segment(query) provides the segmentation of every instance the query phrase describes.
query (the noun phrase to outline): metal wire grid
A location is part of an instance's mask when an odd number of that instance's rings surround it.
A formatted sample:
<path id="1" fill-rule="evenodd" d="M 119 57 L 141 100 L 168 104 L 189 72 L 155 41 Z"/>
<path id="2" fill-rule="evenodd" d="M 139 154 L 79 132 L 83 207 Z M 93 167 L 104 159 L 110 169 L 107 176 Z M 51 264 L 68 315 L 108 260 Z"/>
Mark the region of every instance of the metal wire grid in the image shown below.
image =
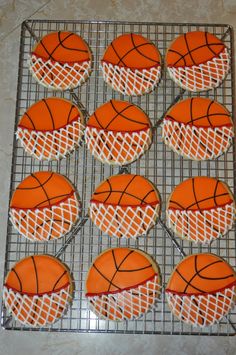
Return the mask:
<path id="1" fill-rule="evenodd" d="M 221 102 L 233 115 L 234 90 L 233 86 L 234 78 L 233 64 L 227 78 L 219 88 L 199 94 L 191 94 L 179 89 L 163 70 L 161 84 L 151 94 L 138 97 L 125 97 L 114 91 L 104 83 L 99 65 L 100 60 L 107 45 L 120 34 L 130 32 L 142 34 L 158 45 L 163 59 L 167 49 L 173 39 L 180 34 L 188 31 L 199 30 L 208 31 L 225 40 L 233 58 L 233 47 L 232 28 L 225 25 L 149 23 L 94 21 L 57 21 L 31 20 L 23 23 L 21 34 L 17 101 L 16 108 L 16 125 L 24 111 L 37 100 L 50 96 L 65 97 L 83 105 L 90 114 L 100 105 L 112 98 L 129 100 L 146 111 L 152 121 L 157 126 L 151 148 L 143 157 L 125 168 L 133 173 L 144 175 L 158 187 L 162 198 L 162 213 L 160 221 L 147 237 L 140 237 L 137 241 L 112 239 L 99 231 L 87 217 L 88 201 L 96 186 L 104 179 L 119 172 L 118 167 L 104 165 L 93 159 L 84 144 L 70 156 L 57 162 L 39 162 L 26 154 L 14 138 L 10 196 L 19 182 L 32 172 L 39 170 L 51 170 L 66 175 L 78 189 L 83 203 L 82 221 L 70 234 L 56 241 L 41 243 L 28 241 L 20 237 L 8 221 L 5 272 L 5 276 L 15 262 L 31 254 L 45 253 L 56 255 L 69 266 L 74 278 L 75 288 L 73 304 L 66 315 L 50 327 L 41 328 L 40 331 L 62 331 L 85 332 L 166 334 L 217 335 L 235 335 L 236 325 L 236 311 L 231 312 L 230 316 L 224 319 L 218 324 L 211 327 L 200 329 L 184 324 L 173 317 L 166 302 L 164 292 L 154 311 L 135 321 L 117 322 L 99 320 L 88 308 L 84 293 L 86 274 L 94 258 L 105 249 L 118 246 L 128 246 L 138 248 L 151 254 L 159 262 L 164 287 L 174 267 L 181 259 L 183 255 L 200 252 L 213 252 L 224 258 L 234 267 L 236 262 L 235 229 L 230 231 L 225 238 L 215 241 L 208 247 L 195 245 L 187 241 L 182 241 L 169 232 L 165 225 L 165 207 L 168 196 L 174 187 L 185 179 L 193 176 L 204 175 L 222 178 L 235 193 L 234 159 L 235 147 L 231 147 L 228 152 L 214 161 L 196 162 L 179 157 L 161 142 L 161 130 L 159 124 L 164 112 L 179 98 L 193 96 L 206 96 Z M 93 72 L 90 78 L 82 87 L 71 92 L 52 92 L 37 84 L 28 71 L 27 58 L 37 39 L 50 32 L 60 30 L 66 30 L 78 33 L 87 41 L 93 53 Z M 2 310 L 2 324 L 5 329 L 26 330 L 40 330 L 33 328 L 25 327 L 11 318 L 3 305 Z"/>

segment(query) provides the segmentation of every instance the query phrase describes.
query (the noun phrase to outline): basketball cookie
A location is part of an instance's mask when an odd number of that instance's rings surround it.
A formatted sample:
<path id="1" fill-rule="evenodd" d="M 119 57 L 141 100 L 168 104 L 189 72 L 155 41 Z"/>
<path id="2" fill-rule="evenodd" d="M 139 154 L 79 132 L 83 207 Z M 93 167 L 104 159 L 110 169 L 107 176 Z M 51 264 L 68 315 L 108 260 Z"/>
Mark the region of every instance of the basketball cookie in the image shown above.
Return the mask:
<path id="1" fill-rule="evenodd" d="M 232 142 L 234 135 L 234 131 L 233 122 L 227 109 L 219 103 L 208 98 L 196 97 L 186 99 L 174 105 L 167 113 L 164 119 L 162 127 L 162 137 L 165 143 L 178 154 L 193 160 L 204 160 L 216 158 L 227 151 Z"/>
<path id="2" fill-rule="evenodd" d="M 72 89 L 83 84 L 91 73 L 91 68 L 92 56 L 89 48 L 85 41 L 78 35 L 71 32 L 60 31 L 58 32 L 52 32 L 44 36 L 34 47 L 28 61 L 30 71 L 35 79 L 44 86 L 51 89 L 62 90 Z"/>
<path id="3" fill-rule="evenodd" d="M 3 299 L 5 306 L 16 320 L 25 325 L 33 327 L 40 327 L 54 323 L 56 321 L 64 315 L 68 307 L 72 301 L 73 289 L 72 279 L 68 268 L 56 258 L 48 255 L 36 255 L 29 256 L 17 262 L 7 275 L 3 289 Z"/>
<path id="4" fill-rule="evenodd" d="M 178 236 L 182 238 L 196 243 L 198 242 L 206 244 L 224 235 L 232 228 L 235 216 L 235 204 L 233 195 L 228 186 L 223 182 L 214 178 L 206 177 L 194 177 L 184 181 L 174 188 L 169 198 L 167 205 L 167 218 L 169 225 Z"/>
<path id="5" fill-rule="evenodd" d="M 70 231 L 73 226 L 78 220 L 81 208 L 78 194 L 70 182 L 67 178 L 57 173 L 46 171 L 41 171 L 33 173 L 25 178 L 17 187 L 10 201 L 10 219 L 13 225 L 21 235 L 33 241 L 46 241 L 59 238 Z"/>
<path id="6" fill-rule="evenodd" d="M 161 74 L 161 56 L 156 46 L 149 40 L 138 34 L 129 33 L 121 35 L 112 41 L 110 45 L 107 48 L 101 62 L 104 81 L 110 85 L 115 90 L 123 94 L 130 95 L 140 95 L 151 92 L 153 90 L 160 80 Z"/>
<path id="7" fill-rule="evenodd" d="M 88 148 L 93 156 L 104 163 L 122 165 L 130 163 L 139 158 L 150 147 L 152 140 L 152 128 L 151 123 L 147 115 L 138 107 L 126 101 L 111 100 L 99 107 L 88 120 L 85 132 L 85 138 Z"/>
<path id="8" fill-rule="evenodd" d="M 34 157 L 39 160 L 57 160 L 64 157 L 75 149 L 80 142 L 83 134 L 83 126 L 84 120 L 81 111 L 71 102 L 61 98 L 52 97 L 50 98 L 42 99 L 31 106 L 23 115 L 18 124 L 16 135 L 25 151 Z"/>
<path id="9" fill-rule="evenodd" d="M 139 250 L 127 248 L 113 248 L 105 251 L 98 256 L 93 262 L 88 272 L 86 283 L 86 294 L 91 310 L 101 319 L 106 319 L 116 321 L 130 320 L 138 318 L 149 311 L 154 306 L 160 295 L 161 287 L 161 277 L 159 267 L 155 261 L 147 254 Z"/>
<path id="10" fill-rule="evenodd" d="M 219 86 L 227 74 L 230 68 L 230 57 L 228 49 L 222 41 L 211 33 L 199 31 L 195 31 L 193 32 L 189 32 L 179 36 L 171 44 L 166 55 L 166 64 L 170 77 L 181 87 L 187 90 L 194 92 L 208 90 Z"/>
<path id="11" fill-rule="evenodd" d="M 147 234 L 150 228 L 152 228 L 158 218 L 160 210 L 160 196 L 158 191 L 151 182 L 142 176 L 130 174 L 123 174 L 113 176 L 107 179 L 98 186 L 92 196 L 90 201 L 89 214 L 92 221 L 99 229 L 111 236 L 131 238 L 135 238 L 139 236 Z"/>
<path id="12" fill-rule="evenodd" d="M 202 254 L 196 254 L 188 256 L 181 261 L 175 268 L 171 275 L 165 290 L 169 307 L 174 315 L 182 321 L 186 323 L 201 327 L 210 326 L 218 322 L 231 311 L 235 304 L 236 300 L 236 274 L 232 267 L 223 259 L 218 256 L 213 254 L 204 253 Z"/>

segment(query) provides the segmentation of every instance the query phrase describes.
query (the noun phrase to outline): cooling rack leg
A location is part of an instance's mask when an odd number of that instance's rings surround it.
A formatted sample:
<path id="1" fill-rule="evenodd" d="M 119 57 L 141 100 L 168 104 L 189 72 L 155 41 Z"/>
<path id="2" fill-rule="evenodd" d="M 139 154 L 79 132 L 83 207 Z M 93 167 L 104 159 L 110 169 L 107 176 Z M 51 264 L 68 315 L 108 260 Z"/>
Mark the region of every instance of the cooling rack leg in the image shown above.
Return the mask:
<path id="1" fill-rule="evenodd" d="M 163 229 L 164 229 L 168 236 L 171 240 L 173 244 L 179 252 L 183 258 L 184 256 L 185 258 L 186 254 L 175 239 L 175 237 L 173 235 L 166 226 L 164 222 L 160 219 L 159 218 L 159 223 Z"/>
<path id="2" fill-rule="evenodd" d="M 35 40 L 35 41 L 39 42 L 39 39 L 34 32 L 30 26 L 29 26 L 27 21 L 26 20 L 23 24 L 24 26 L 30 34 Z"/>
<path id="3" fill-rule="evenodd" d="M 65 243 L 58 251 L 55 255 L 55 257 L 60 257 L 60 256 L 66 249 L 70 244 L 74 238 L 85 224 L 89 218 L 89 217 L 87 214 L 78 224 L 74 230 L 72 234 Z"/>

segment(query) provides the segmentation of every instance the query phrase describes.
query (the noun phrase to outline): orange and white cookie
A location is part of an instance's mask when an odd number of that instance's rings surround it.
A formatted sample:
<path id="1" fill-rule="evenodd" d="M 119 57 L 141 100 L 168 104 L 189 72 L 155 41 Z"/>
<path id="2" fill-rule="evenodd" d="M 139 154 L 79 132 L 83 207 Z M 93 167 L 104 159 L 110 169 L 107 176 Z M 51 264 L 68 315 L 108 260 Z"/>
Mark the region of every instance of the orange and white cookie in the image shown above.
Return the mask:
<path id="1" fill-rule="evenodd" d="M 113 236 L 120 238 L 136 238 L 142 235 L 146 235 L 150 229 L 154 226 L 159 216 L 160 210 L 160 196 L 156 187 L 148 180 L 140 175 L 129 174 L 113 175 L 101 183 L 95 190 L 90 200 L 89 213 L 91 219 L 98 228 L 112 237 Z"/>
<path id="2" fill-rule="evenodd" d="M 113 40 L 107 48 L 101 61 L 103 76 L 104 80 L 115 90 L 126 95 L 140 95 L 151 92 L 153 90 L 160 80 L 161 74 L 161 57 L 158 49 L 150 40 L 138 34 L 128 33 L 120 36 Z"/>
<path id="3" fill-rule="evenodd" d="M 217 102 L 208 98 L 196 97 L 183 100 L 171 107 L 165 116 L 162 127 L 162 137 L 165 143 L 178 154 L 193 160 L 203 160 L 214 159 L 226 152 L 232 143 L 234 132 L 233 122 L 229 112 L 226 108 Z"/>
<path id="4" fill-rule="evenodd" d="M 72 279 L 68 268 L 56 258 L 48 255 L 33 255 L 20 260 L 15 264 L 7 275 L 3 289 L 3 301 L 5 306 L 16 320 L 25 325 L 33 327 L 41 327 L 47 325 L 52 324 L 64 315 L 72 301 L 73 289 Z"/>
<path id="5" fill-rule="evenodd" d="M 19 184 L 14 192 L 10 202 L 10 219 L 13 225 L 21 235 L 33 241 L 46 241 L 60 238 L 71 230 L 73 226 L 78 220 L 81 209 L 78 193 L 67 178 L 58 173 L 46 171 L 32 173 L 28 176 Z"/>
<path id="6" fill-rule="evenodd" d="M 99 318 L 117 321 L 131 320 L 138 318 L 152 309 L 156 302 L 160 296 L 161 286 L 161 277 L 159 268 L 156 262 L 147 254 L 140 250 L 127 248 L 113 248 L 105 251 L 98 256 L 93 262 L 88 272 L 86 283 L 86 295 L 91 309 Z"/>
<path id="7" fill-rule="evenodd" d="M 93 156 L 104 163 L 122 165 L 130 163 L 139 158 L 150 147 L 152 140 L 152 127 L 149 119 L 145 112 L 135 105 L 125 101 L 111 100 L 98 108 L 96 110 L 90 118 L 88 119 L 85 132 L 85 138 L 88 148 Z"/>
<path id="8" fill-rule="evenodd" d="M 166 55 L 166 61 L 167 69 L 171 78 L 181 87 L 187 90 L 195 92 L 199 91 L 208 90 L 219 86 L 226 76 L 230 68 L 230 57 L 228 49 L 222 41 L 214 35 L 210 33 L 201 31 L 195 31 L 191 32 L 188 32 L 176 38 L 171 44 Z"/>
<path id="9" fill-rule="evenodd" d="M 18 123 L 16 135 L 26 152 L 39 160 L 57 160 L 64 157 L 75 149 L 80 143 L 83 133 L 84 122 L 83 115 L 79 109 L 71 101 L 60 98 L 53 97 L 43 99 L 35 103 L 30 107 L 26 111 Z"/>
<path id="10" fill-rule="evenodd" d="M 86 42 L 78 35 L 74 33 L 66 31 L 61 31 L 57 32 L 52 32 L 44 36 L 34 47 L 28 61 L 29 68 L 33 76 L 39 83 L 48 88 L 58 90 L 63 90 L 72 89 L 83 84 L 89 76 L 91 72 L 92 55 Z"/>
<path id="11" fill-rule="evenodd" d="M 194 177 L 184 181 L 174 188 L 169 198 L 167 205 L 167 218 L 169 225 L 177 235 L 184 239 L 197 243 L 198 242 L 205 244 L 207 244 L 216 239 L 223 236 L 232 228 L 235 217 L 235 203 L 233 195 L 228 186 L 223 182 L 217 179 L 208 177 Z"/>
<path id="12" fill-rule="evenodd" d="M 227 315 L 235 305 L 236 299 L 236 274 L 232 267 L 223 259 L 216 255 L 207 253 L 189 255 L 181 261 L 175 268 L 170 277 L 165 291 L 168 304 L 173 314 L 183 322 L 196 326 L 203 327 L 210 326 L 220 321 L 223 317 Z"/>

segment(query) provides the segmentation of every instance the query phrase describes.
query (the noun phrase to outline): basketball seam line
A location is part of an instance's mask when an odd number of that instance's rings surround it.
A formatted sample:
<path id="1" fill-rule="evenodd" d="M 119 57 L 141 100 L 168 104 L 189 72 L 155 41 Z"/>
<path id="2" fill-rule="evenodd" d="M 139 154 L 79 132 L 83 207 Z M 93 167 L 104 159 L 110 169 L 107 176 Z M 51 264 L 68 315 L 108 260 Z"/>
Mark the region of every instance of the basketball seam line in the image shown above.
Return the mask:
<path id="1" fill-rule="evenodd" d="M 184 54 L 186 55 L 181 55 L 180 58 L 173 64 L 167 66 L 170 67 L 174 67 L 182 58 L 186 64 L 185 58 L 189 53 Z M 219 56 L 223 51 L 226 47 L 224 44 L 218 43 L 214 43 L 210 45 L 220 45 L 224 47 L 222 49 L 217 56 L 218 58 Z M 197 50 L 206 46 L 206 44 L 202 45 L 196 48 L 191 50 L 191 53 Z M 202 63 L 197 64 L 197 65 L 195 63 L 195 66 L 198 66 L 198 65 L 206 63 L 206 62 L 211 60 L 216 56 L 213 56 L 213 57 Z M 177 53 L 179 56 L 179 52 L 175 51 L 176 50 L 169 49 L 168 51 Z M 185 67 L 191 67 L 194 65 L 186 65 L 185 63 Z M 182 66 L 177 66 L 180 67 Z"/>
<path id="2" fill-rule="evenodd" d="M 207 110 L 207 119 L 211 127 L 213 127 L 213 126 L 210 120 L 209 112 L 211 107 L 214 103 L 214 100 L 212 100 L 209 104 Z"/>
<path id="3" fill-rule="evenodd" d="M 16 190 L 31 190 L 36 189 L 41 187 L 41 185 L 33 187 L 21 188 L 23 187 L 17 187 Z M 43 187 L 50 179 L 51 179 L 54 174 L 52 171 L 51 174 L 42 184 Z M 30 176 L 34 177 L 33 172 Z"/>
<path id="4" fill-rule="evenodd" d="M 201 126 L 196 126 L 191 122 L 196 122 L 198 120 L 202 119 L 207 118 L 206 115 L 204 115 L 196 117 L 189 121 L 185 122 L 179 121 L 174 117 L 169 114 L 168 113 L 164 120 L 168 120 L 169 119 L 181 124 L 187 125 L 191 123 L 192 123 L 193 126 L 197 128 L 209 128 L 206 126 L 207 127 Z M 231 117 L 230 114 L 224 113 L 212 113 L 207 115 L 209 116 L 207 117 L 218 116 L 225 116 L 230 118 Z M 212 126 L 213 128 L 216 127 L 222 127 L 229 125 L 227 124 L 223 124 L 225 125 L 216 126 Z M 230 128 L 232 126 L 231 122 L 230 124 Z"/>
<path id="5" fill-rule="evenodd" d="M 22 283 L 19 276 L 14 267 L 13 266 L 12 270 L 15 274 L 17 278 L 20 285 L 20 291 L 22 291 Z"/>
<path id="6" fill-rule="evenodd" d="M 73 190 L 70 192 L 65 194 L 59 195 L 52 197 L 49 198 L 43 201 L 42 201 L 33 207 L 34 208 L 38 208 L 36 207 L 40 208 L 40 205 L 46 202 L 50 201 L 50 202 L 55 199 L 62 197 L 70 197 L 74 192 L 74 190 Z M 61 199 L 63 200 L 57 201 L 57 203 L 61 203 L 64 199 L 65 198 Z M 44 206 L 42 207 L 46 207 L 48 206 Z"/>
<path id="7" fill-rule="evenodd" d="M 196 65 L 196 64 L 192 56 L 192 53 L 190 52 L 189 45 L 187 39 L 187 35 L 185 32 L 184 37 L 185 41 L 189 55 L 194 65 Z"/>
<path id="8" fill-rule="evenodd" d="M 137 176 L 138 175 L 134 175 L 125 187 L 123 191 L 122 190 L 121 195 L 119 199 L 117 204 L 119 205 L 120 204 L 123 197 L 131 183 L 132 183 Z"/>
<path id="9" fill-rule="evenodd" d="M 124 194 L 132 197 L 141 202 L 142 202 L 142 199 L 138 197 L 137 196 L 127 192 L 128 191 L 112 190 L 111 192 L 119 193 L 124 193 Z M 104 191 L 98 192 L 95 191 L 93 195 L 100 195 L 104 193 L 111 193 L 109 192 L 111 191 L 107 191 L 108 190 Z M 103 203 L 104 202 L 102 201 L 98 201 L 99 203 Z M 109 198 L 106 198 L 106 201 L 103 201 L 106 202 L 107 200 Z M 155 203 L 157 202 L 155 201 L 154 201 Z M 118 204 L 119 203 L 115 204 L 118 205 Z M 148 204 L 150 203 L 145 203 Z M 138 204 L 137 207 L 139 206 Z M 96 202 L 96 199 L 95 200 Z"/>
<path id="10" fill-rule="evenodd" d="M 186 292 L 188 287 L 190 286 L 201 292 L 205 292 L 201 290 L 192 285 L 191 283 L 196 276 L 201 276 L 200 273 L 202 271 L 208 268 L 208 267 L 217 263 L 221 263 L 223 262 L 222 260 L 218 260 L 209 264 L 206 266 L 205 266 L 199 270 L 196 269 L 196 264 L 195 265 L 197 256 L 196 254 L 195 257 L 194 263 L 195 267 L 195 275 L 193 275 L 191 279 L 188 282 L 187 280 L 187 284 L 184 290 L 184 292 Z M 176 270 L 177 272 L 177 269 Z"/>
<path id="11" fill-rule="evenodd" d="M 67 275 L 67 270 L 64 270 L 64 272 L 62 274 L 57 280 L 53 287 L 53 292 L 55 288 L 58 283 L 62 278 L 66 273 Z"/>
<path id="12" fill-rule="evenodd" d="M 60 35 L 61 37 L 61 31 L 59 31 L 58 34 L 58 39 L 60 43 L 60 44 L 63 48 L 67 50 L 80 52 L 84 53 L 88 53 L 88 50 L 87 49 L 83 49 L 75 48 L 66 47 L 64 43 L 67 38 L 68 40 L 69 36 L 62 40 L 61 41 Z M 71 35 L 75 35 L 73 32 Z"/>
<path id="13" fill-rule="evenodd" d="M 129 68 L 123 60 L 124 58 L 134 50 L 135 50 L 135 48 L 139 54 L 148 59 L 157 64 L 160 64 L 160 62 L 152 59 L 146 56 L 142 53 L 140 53 L 137 49 L 137 48 L 141 47 L 145 45 L 150 45 L 155 47 L 156 48 L 154 44 L 150 42 L 151 43 L 144 43 L 137 46 L 136 46 L 133 42 L 134 48 L 130 49 L 126 54 L 121 57 L 119 55 L 115 47 L 113 42 L 111 42 L 111 46 L 113 49 L 119 60 L 117 64 L 112 64 L 114 65 L 118 65 L 119 67 L 120 61 L 125 67 Z M 132 33 L 131 36 L 131 40 L 133 43 L 132 39 Z"/>
<path id="14" fill-rule="evenodd" d="M 26 111 L 25 114 L 30 121 L 33 127 L 33 129 L 37 129 L 36 128 L 33 121 L 30 116 Z"/>
<path id="15" fill-rule="evenodd" d="M 103 274 L 96 266 L 94 262 L 93 265 L 92 265 L 99 274 L 109 283 L 110 283 L 110 280 L 104 275 Z M 112 286 L 117 287 L 115 288 L 120 289 L 118 286 L 113 283 L 112 282 Z"/>
<path id="16" fill-rule="evenodd" d="M 145 285 L 145 283 L 155 278 L 155 276 L 159 276 L 159 274 L 158 273 L 154 273 L 152 276 L 142 282 L 141 282 L 138 284 L 123 288 L 119 290 L 114 290 L 114 291 L 93 293 L 88 292 L 84 295 L 87 297 L 100 296 L 107 295 L 112 296 L 114 294 L 120 293 L 122 292 L 131 290 L 143 285 Z M 154 290 L 153 294 L 155 292 Z"/>
<path id="17" fill-rule="evenodd" d="M 48 201 L 50 207 L 51 207 L 51 203 L 50 202 L 49 197 L 45 188 L 44 189 L 44 185 L 42 185 L 39 179 L 32 173 L 31 176 L 37 180 L 41 187 Z M 53 176 L 53 173 L 52 174 Z"/>
<path id="18" fill-rule="evenodd" d="M 112 107 L 117 114 L 117 115 L 112 118 L 110 122 L 105 128 L 106 130 L 110 125 L 113 121 L 114 121 L 116 117 L 120 115 L 122 117 L 128 121 L 136 123 L 142 125 L 147 126 L 148 124 L 148 128 L 149 127 L 148 123 L 146 123 L 138 121 L 135 120 L 122 114 L 125 111 L 131 107 L 137 108 L 136 107 L 136 106 L 132 104 L 129 105 L 125 108 L 119 112 L 115 106 L 113 100 L 110 100 L 110 103 Z"/>
<path id="19" fill-rule="evenodd" d="M 13 291 L 18 293 L 24 295 L 24 294 L 30 297 L 38 296 L 39 297 L 46 295 L 50 295 L 54 293 L 56 293 L 60 291 L 64 288 L 65 288 L 70 285 L 70 282 L 68 282 L 68 283 L 53 291 L 49 291 L 38 293 L 33 293 L 21 291 L 18 290 L 13 287 L 12 287 L 6 283 L 3 285 L 9 290 L 13 290 Z"/>
<path id="20" fill-rule="evenodd" d="M 53 116 L 50 108 L 46 100 L 44 99 L 42 99 L 42 101 L 46 106 L 47 109 L 52 122 L 52 125 L 54 131 L 55 129 L 55 125 Z"/>
<path id="21" fill-rule="evenodd" d="M 180 205 L 181 204 L 172 200 L 170 200 L 170 202 L 178 204 L 183 210 L 190 210 L 188 209 L 195 205 L 197 205 L 199 211 L 200 209 L 200 211 L 205 209 L 201 209 L 198 205 L 197 202 L 200 203 L 211 199 L 215 197 L 213 197 L 212 196 L 210 197 L 199 200 L 196 202 L 186 207 L 186 208 Z M 229 193 L 227 192 L 225 193 L 224 193 L 214 196 L 216 197 L 220 197 L 222 196 L 229 195 Z M 217 207 L 218 207 L 217 203 L 216 206 Z M 229 202 L 225 203 L 228 204 L 228 203 Z"/>
<path id="22" fill-rule="evenodd" d="M 60 38 L 58 38 L 59 40 L 59 44 L 53 49 L 52 53 L 48 53 L 50 52 L 46 49 L 46 47 L 43 43 L 43 37 L 42 40 L 39 42 L 41 43 L 48 54 L 49 55 L 49 59 L 54 59 L 52 60 L 57 61 L 52 57 L 54 56 L 52 56 L 56 49 L 61 45 L 60 40 Z M 63 41 L 64 41 L 72 35 L 72 33 L 69 34 L 69 35 L 65 37 Z"/>
<path id="23" fill-rule="evenodd" d="M 35 272 L 36 284 L 36 293 L 40 292 L 39 291 L 38 276 L 36 265 L 35 261 L 33 256 L 31 256 L 31 260 L 32 260 Z"/>
<path id="24" fill-rule="evenodd" d="M 124 115 L 122 113 L 127 110 L 131 107 L 133 107 L 133 105 L 131 104 L 127 106 L 119 112 L 115 107 L 111 99 L 109 102 L 112 107 L 116 113 L 115 116 L 112 117 L 110 121 L 104 129 L 108 129 L 108 128 L 113 121 L 119 116 L 120 116 L 128 120 L 128 119 L 129 118 Z"/>
<path id="25" fill-rule="evenodd" d="M 108 183 L 109 187 L 110 191 L 109 189 L 108 195 L 105 200 L 104 202 L 106 202 L 109 198 L 112 192 L 112 187 L 110 182 L 108 178 L 106 181 Z"/>
<path id="26" fill-rule="evenodd" d="M 69 126 L 72 126 L 72 124 L 80 118 L 80 115 L 78 114 L 70 120 L 71 121 L 62 126 L 58 127 L 54 129 L 43 129 L 29 128 L 25 126 L 20 124 L 19 122 L 18 127 L 19 128 L 21 128 L 23 130 L 27 130 L 31 132 L 43 132 L 41 133 L 53 132 L 58 131 Z M 79 120 L 78 122 L 81 124 L 82 124 Z"/>
<path id="27" fill-rule="evenodd" d="M 113 280 L 114 279 L 116 275 L 119 270 L 120 267 L 128 257 L 130 255 L 135 251 L 131 250 L 128 253 L 120 263 L 116 269 L 116 270 L 113 275 L 109 283 L 108 289 L 107 292 L 110 291 L 110 287 L 114 284 L 112 284 Z M 115 262 L 115 266 L 116 268 L 116 263 Z M 114 250 L 113 248 L 112 251 Z M 115 255 L 114 256 L 115 258 Z"/>

